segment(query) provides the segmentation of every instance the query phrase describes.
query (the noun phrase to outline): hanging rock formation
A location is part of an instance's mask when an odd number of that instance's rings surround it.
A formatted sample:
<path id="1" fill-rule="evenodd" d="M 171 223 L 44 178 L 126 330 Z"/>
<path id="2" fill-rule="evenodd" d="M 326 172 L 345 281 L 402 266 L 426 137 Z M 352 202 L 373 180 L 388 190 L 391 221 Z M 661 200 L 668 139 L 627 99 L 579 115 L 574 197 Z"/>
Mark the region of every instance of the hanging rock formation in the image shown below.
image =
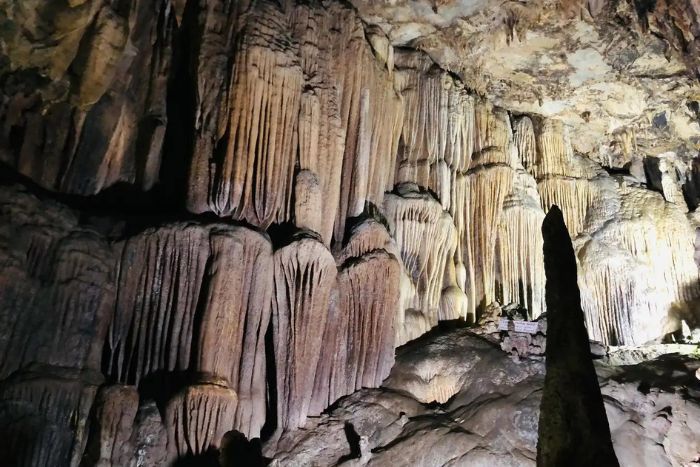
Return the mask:
<path id="1" fill-rule="evenodd" d="M 369 218 L 354 226 L 350 237 L 338 260 L 340 264 L 336 283 L 331 294 L 328 316 L 323 336 L 323 343 L 316 373 L 310 413 L 317 415 L 339 398 L 363 387 L 378 387 L 388 374 L 394 362 L 395 325 L 400 313 L 400 278 L 402 271 L 396 248 L 387 230 L 374 219 Z"/>
<path id="2" fill-rule="evenodd" d="M 166 111 L 167 87 L 171 66 L 173 33 L 175 24 L 169 0 L 141 0 L 119 4 L 89 0 L 58 5 L 41 2 L 2 2 L 3 14 L 14 27 L 5 28 L 3 53 L 7 64 L 3 69 L 2 133 L 0 137 L 0 159 L 46 188 L 58 191 L 91 195 L 123 181 L 148 191 L 158 181 L 167 117 Z"/>
<path id="3" fill-rule="evenodd" d="M 235 446 L 302 464 L 317 462 L 294 453 L 303 429 L 312 448 L 319 424 L 330 427 L 327 454 L 312 450 L 321 459 L 361 464 L 428 462 L 435 442 L 443 463 L 533 463 L 543 336 L 542 320 L 526 325 L 534 332 L 497 330 L 502 313 L 535 320 L 546 312 L 542 220 L 553 203 L 561 207 L 576 257 L 586 329 L 598 347 L 690 339 L 699 326 L 700 278 L 692 255 L 697 252 L 700 117 L 697 50 L 698 10 L 691 1 L 576 0 L 383 2 L 323 0 L 78 0 L 51 2 L 0 0 L 0 436 L 0 457 L 14 465 L 162 465 L 236 459 Z M 692 421 L 674 423 L 674 434 L 660 433 L 671 415 L 628 410 L 610 423 L 614 440 L 655 439 L 648 459 L 661 459 L 659 443 L 692 431 Z M 486 322 L 480 343 L 457 333 L 462 343 L 435 337 L 442 329 Z M 689 463 L 695 444 L 680 448 L 675 443 L 663 455 Z M 351 415 L 375 409 L 380 430 Z M 508 404 L 524 407 L 522 421 L 511 421 Z M 661 431 L 633 427 L 637 415 Z M 517 434 L 501 445 L 500 424 Z M 417 404 L 446 403 L 440 414 Z M 686 413 L 677 400 L 659 397 L 675 410 Z M 637 403 L 625 385 L 619 400 Z M 500 398 L 499 382 L 514 390 Z M 328 421 L 327 409 L 344 416 Z"/>
<path id="4" fill-rule="evenodd" d="M 332 255 L 317 239 L 302 232 L 297 235 L 290 244 L 276 251 L 274 261 L 274 293 L 272 303 L 272 322 L 276 369 L 277 417 L 281 428 L 294 428 L 302 426 L 308 414 L 313 394 L 315 372 L 323 342 L 324 331 L 328 314 L 330 293 L 337 273 Z"/>

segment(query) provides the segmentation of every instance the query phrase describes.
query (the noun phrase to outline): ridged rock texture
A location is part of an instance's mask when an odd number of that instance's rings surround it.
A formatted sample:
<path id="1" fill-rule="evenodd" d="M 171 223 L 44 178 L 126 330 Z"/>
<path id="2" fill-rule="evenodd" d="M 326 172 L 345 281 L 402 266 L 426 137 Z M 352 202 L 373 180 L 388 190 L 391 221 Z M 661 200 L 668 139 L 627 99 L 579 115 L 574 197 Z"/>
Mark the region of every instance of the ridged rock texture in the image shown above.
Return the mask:
<path id="1" fill-rule="evenodd" d="M 447 322 L 498 321 L 491 311 L 514 310 L 533 320 L 546 312 L 541 222 L 552 204 L 560 205 L 576 255 L 582 308 L 589 337 L 606 345 L 636 345 L 669 337 L 683 327 L 700 328 L 698 267 L 695 262 L 700 184 L 697 68 L 696 5 L 691 0 L 654 2 L 591 0 L 512 2 L 369 2 L 329 0 L 77 0 L 54 2 L 0 0 L 0 439 L 0 458 L 14 465 L 158 465 L 215 460 L 228 439 L 259 438 L 285 443 L 286 436 L 315 422 L 343 396 L 381 386 L 416 391 L 416 401 L 446 403 L 466 384 L 464 374 L 445 365 L 417 367 L 418 378 L 391 375 L 397 348 Z M 377 441 L 358 432 L 357 453 L 364 463 Z M 400 433 L 407 420 L 389 422 L 388 431 Z M 382 456 L 393 462 L 403 454 L 390 450 Z"/>
<path id="2" fill-rule="evenodd" d="M 90 0 L 47 4 L 37 1 L 0 3 L 5 19 L 14 26 L 3 28 L 4 56 L 0 148 L 0 159 L 46 188 L 72 193 L 91 195 L 120 183 L 127 183 L 148 191 L 157 182 L 167 121 L 167 87 L 170 74 L 175 20 L 170 2 L 166 0 L 141 0 L 130 2 L 108 2 Z"/>

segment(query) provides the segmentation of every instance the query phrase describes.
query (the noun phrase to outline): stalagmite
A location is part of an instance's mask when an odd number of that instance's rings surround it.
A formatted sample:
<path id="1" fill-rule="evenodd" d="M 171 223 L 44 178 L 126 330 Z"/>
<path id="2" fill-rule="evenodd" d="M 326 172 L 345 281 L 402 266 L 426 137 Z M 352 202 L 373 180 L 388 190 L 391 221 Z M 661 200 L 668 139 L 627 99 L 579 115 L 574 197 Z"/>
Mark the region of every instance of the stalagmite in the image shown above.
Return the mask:
<path id="1" fill-rule="evenodd" d="M 274 257 L 274 293 L 272 303 L 272 319 L 275 360 L 278 428 L 294 428 L 302 426 L 309 412 L 314 386 L 314 377 L 323 342 L 323 334 L 328 314 L 330 292 L 336 277 L 336 267 L 333 258 L 324 245 L 308 234 L 300 232 L 293 239 L 292 243 L 276 251 Z"/>
<path id="2" fill-rule="evenodd" d="M 159 410 L 155 402 L 151 400 L 147 400 L 140 403 L 134 422 L 130 444 L 134 447 L 133 464 L 140 466 L 160 466 L 166 464 L 168 454 L 167 451 L 168 435 L 166 430 Z"/>
<path id="3" fill-rule="evenodd" d="M 93 420 L 90 426 L 90 434 L 82 465 L 109 466 L 127 465 L 131 460 L 134 454 L 134 447 L 131 443 L 132 430 L 139 405 L 139 395 L 137 389 L 132 386 L 113 385 L 111 386 L 103 386 L 98 393 L 93 410 Z"/>
<path id="4" fill-rule="evenodd" d="M 587 466 L 594 465 L 619 466 L 612 444 L 609 426 L 598 381 L 591 357 L 577 282 L 576 258 L 562 213 L 555 205 L 546 215 L 542 228 L 544 243 L 544 256 L 547 282 L 546 295 L 548 314 L 546 357 L 546 374 L 540 410 L 537 449 L 537 465 L 546 467 L 564 465 Z"/>
<path id="5" fill-rule="evenodd" d="M 322 190 L 318 178 L 315 173 L 307 170 L 302 170 L 296 175 L 295 182 L 295 225 L 299 228 L 309 230 L 320 233 L 324 230 L 324 224 L 327 218 L 323 209 L 323 201 Z M 323 237 L 329 241 L 330 237 Z"/>

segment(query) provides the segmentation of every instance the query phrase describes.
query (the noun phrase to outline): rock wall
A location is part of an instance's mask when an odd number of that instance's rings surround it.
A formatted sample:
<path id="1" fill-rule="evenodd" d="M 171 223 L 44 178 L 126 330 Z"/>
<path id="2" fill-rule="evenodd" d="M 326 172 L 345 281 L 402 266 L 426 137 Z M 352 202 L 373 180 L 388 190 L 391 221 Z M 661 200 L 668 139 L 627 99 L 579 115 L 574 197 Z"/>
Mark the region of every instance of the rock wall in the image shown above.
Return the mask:
<path id="1" fill-rule="evenodd" d="M 577 254 L 583 308 L 590 337 L 609 344 L 635 344 L 658 338 L 687 322 L 700 325 L 694 306 L 699 294 L 694 232 L 677 169 L 687 162 L 669 157 L 645 158 L 630 174 L 609 173 L 593 160 L 575 152 L 569 129 L 559 121 L 501 108 L 422 52 L 394 46 L 380 28 L 365 26 L 354 9 L 340 2 L 200 0 L 111 2 L 92 0 L 60 4 L 0 1 L 5 26 L 0 34 L 0 173 L 0 431 L 7 440 L 0 454 L 18 465 L 154 465 L 213 454 L 231 429 L 252 438 L 299 427 L 342 397 L 364 387 L 378 387 L 391 371 L 395 349 L 446 320 L 476 321 L 491 304 L 520 304 L 533 319 L 545 312 L 541 222 L 552 203 L 561 207 Z"/>

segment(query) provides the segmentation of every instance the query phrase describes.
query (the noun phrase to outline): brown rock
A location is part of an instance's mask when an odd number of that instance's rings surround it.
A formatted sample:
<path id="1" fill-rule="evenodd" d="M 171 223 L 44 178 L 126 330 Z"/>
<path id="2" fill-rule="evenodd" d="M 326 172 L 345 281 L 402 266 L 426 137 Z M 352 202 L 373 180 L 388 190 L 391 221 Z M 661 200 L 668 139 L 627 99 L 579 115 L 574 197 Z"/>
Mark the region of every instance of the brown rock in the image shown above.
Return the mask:
<path id="1" fill-rule="evenodd" d="M 157 229 L 150 229 L 124 242 L 119 274 L 117 300 L 114 319 L 110 326 L 107 347 L 109 363 L 107 369 L 109 375 L 120 383 L 137 384 L 145 377 L 158 370 L 173 371 L 183 371 L 189 368 L 192 349 L 195 316 L 207 260 L 210 253 L 208 229 L 194 224 L 175 224 Z"/>
<path id="2" fill-rule="evenodd" d="M 277 410 L 278 428 L 293 428 L 302 426 L 308 414 L 314 387 L 314 378 L 323 343 L 323 333 L 328 315 L 329 297 L 337 272 L 332 256 L 322 243 L 302 231 L 295 236 L 293 242 L 275 252 L 274 294 L 272 304 L 272 319 L 276 374 Z"/>
<path id="3" fill-rule="evenodd" d="M 115 385 L 102 387 L 98 393 L 94 404 L 87 447 L 80 465 L 106 467 L 127 465 L 134 454 L 134 448 L 131 444 L 130 440 L 139 403 L 139 397 L 136 387 Z"/>
<path id="4" fill-rule="evenodd" d="M 100 376 L 94 373 L 44 365 L 33 365 L 0 383 L 0 435 L 4 441 L 0 445 L 0 456 L 7 465 L 20 466 L 55 465 L 79 465 L 87 439 L 87 428 L 90 409 L 101 380 Z"/>
<path id="5" fill-rule="evenodd" d="M 5 28 L 6 58 L 11 65 L 5 72 L 0 111 L 0 159 L 46 188 L 65 192 L 91 195 L 120 182 L 131 184 L 140 189 L 150 189 L 158 179 L 166 119 L 166 91 L 171 59 L 171 38 L 174 21 L 168 0 L 136 0 L 126 8 L 111 7 L 100 2 L 90 1 L 59 4 L 32 1 L 8 7 L 10 27 Z"/>
<path id="6" fill-rule="evenodd" d="M 197 456 L 205 454 L 211 449 L 217 449 L 225 433 L 232 428 L 237 400 L 235 391 L 220 385 L 206 382 L 189 385 L 175 395 L 167 404 L 165 417 L 168 434 L 168 448 L 170 460 L 178 457 Z"/>
<path id="7" fill-rule="evenodd" d="M 0 191 L 0 261 L 4 265 L 0 271 L 0 380 L 27 364 L 35 362 L 78 369 L 87 368 L 95 370 L 99 369 L 102 345 L 112 311 L 114 296 L 114 263 L 111 248 L 98 234 L 80 226 L 75 213 L 55 203 L 44 202 L 18 188 L 2 187 Z"/>

